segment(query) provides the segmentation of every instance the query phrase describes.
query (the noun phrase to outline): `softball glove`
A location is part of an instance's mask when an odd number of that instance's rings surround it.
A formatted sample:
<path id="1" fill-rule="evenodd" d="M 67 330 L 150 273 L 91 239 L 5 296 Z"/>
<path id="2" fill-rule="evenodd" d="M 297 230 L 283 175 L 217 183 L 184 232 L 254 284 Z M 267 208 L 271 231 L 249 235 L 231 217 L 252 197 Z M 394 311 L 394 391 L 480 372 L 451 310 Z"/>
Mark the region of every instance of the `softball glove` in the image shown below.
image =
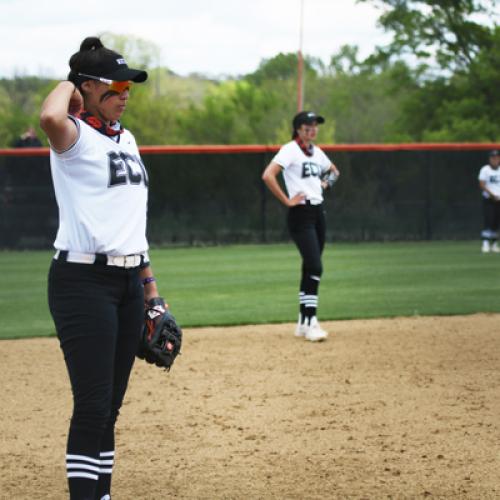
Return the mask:
<path id="1" fill-rule="evenodd" d="M 169 371 L 181 349 L 182 337 L 182 330 L 177 324 L 175 319 L 167 309 L 164 301 L 160 296 L 147 301 L 145 312 L 145 324 L 141 334 L 137 355 L 140 359 L 144 359 L 148 363 L 164 368 Z"/>

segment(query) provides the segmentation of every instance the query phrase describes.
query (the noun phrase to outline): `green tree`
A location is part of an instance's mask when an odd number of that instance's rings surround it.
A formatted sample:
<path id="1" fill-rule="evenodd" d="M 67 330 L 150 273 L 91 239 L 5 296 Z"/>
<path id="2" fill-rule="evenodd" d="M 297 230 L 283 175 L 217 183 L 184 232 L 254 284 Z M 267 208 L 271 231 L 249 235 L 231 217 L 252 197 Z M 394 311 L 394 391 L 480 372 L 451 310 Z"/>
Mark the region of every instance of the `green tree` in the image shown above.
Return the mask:
<path id="1" fill-rule="evenodd" d="M 405 131 L 410 140 L 437 141 L 496 141 L 500 139 L 500 127 L 498 123 L 500 95 L 500 28 L 493 22 L 494 16 L 490 17 L 490 25 L 479 23 L 478 16 L 490 13 L 495 3 L 491 0 L 440 0 L 436 1 L 420 0 L 375 0 L 383 5 L 387 8 L 378 21 L 386 31 L 393 33 L 393 39 L 387 47 L 379 48 L 371 58 L 372 63 L 404 58 L 410 53 L 422 64 L 415 70 L 411 91 L 401 103 L 400 113 L 395 122 L 399 130 Z"/>
<path id="2" fill-rule="evenodd" d="M 338 52 L 332 55 L 330 63 L 316 79 L 310 79 L 307 87 L 306 100 L 307 106 L 324 114 L 327 121 L 320 129 L 321 133 L 329 132 L 329 137 L 319 137 L 324 142 L 359 143 L 372 142 L 376 143 L 395 138 L 394 123 L 398 115 L 403 96 L 408 92 L 412 79 L 411 71 L 403 62 L 368 63 L 359 58 L 357 46 L 346 46 L 340 48 Z M 332 125 L 334 130 L 326 130 Z M 405 85 L 406 91 L 402 90 Z"/>
<path id="3" fill-rule="evenodd" d="M 39 125 L 39 110 L 45 92 L 48 92 L 52 85 L 51 81 L 34 77 L 16 77 L 12 79 L 4 79 L 0 80 L 0 147 L 10 147 L 13 143 L 29 126 L 33 126 L 41 140 L 44 141 L 44 135 L 41 131 Z"/>
<path id="4" fill-rule="evenodd" d="M 279 91 L 260 88 L 248 81 L 225 81 L 209 91 L 201 105 L 191 105 L 187 112 L 179 116 L 179 126 L 194 143 L 237 144 L 260 143 L 274 143 L 276 127 L 281 121 L 282 114 L 281 109 L 286 103 Z"/>
<path id="5" fill-rule="evenodd" d="M 496 0 L 358 0 L 364 2 L 370 2 L 381 5 L 385 8 L 383 13 L 378 20 L 379 24 L 384 30 L 393 34 L 393 39 L 387 47 L 380 49 L 379 54 L 392 55 L 399 57 L 405 54 L 410 54 L 427 61 L 435 58 L 439 66 L 453 71 L 467 68 L 482 49 L 490 44 L 491 30 L 485 25 L 476 20 L 478 15 L 487 15 L 493 12 Z"/>
<path id="6" fill-rule="evenodd" d="M 263 59 L 259 65 L 258 69 L 254 72 L 246 76 L 245 78 L 255 84 L 259 85 L 266 81 L 297 81 L 298 61 L 298 57 L 296 53 L 281 53 L 269 59 Z M 320 59 L 308 56 L 304 56 L 304 70 L 305 78 L 314 77 L 317 73 L 323 69 L 323 65 Z"/>
<path id="7" fill-rule="evenodd" d="M 449 141 L 478 142 L 495 142 L 500 140 L 500 125 L 498 119 L 500 112 L 500 29 L 496 28 L 492 45 L 478 53 L 467 72 L 458 72 L 448 78 L 442 76 L 433 80 L 421 82 L 416 92 L 406 99 L 401 108 L 401 127 L 407 129 L 412 139 L 417 140 L 437 142 Z"/>
<path id="8" fill-rule="evenodd" d="M 125 56 L 127 60 L 128 65 L 146 69 L 160 66 L 161 51 L 160 47 L 152 42 L 136 36 L 115 34 L 108 32 L 104 32 L 99 35 L 104 45 Z"/>

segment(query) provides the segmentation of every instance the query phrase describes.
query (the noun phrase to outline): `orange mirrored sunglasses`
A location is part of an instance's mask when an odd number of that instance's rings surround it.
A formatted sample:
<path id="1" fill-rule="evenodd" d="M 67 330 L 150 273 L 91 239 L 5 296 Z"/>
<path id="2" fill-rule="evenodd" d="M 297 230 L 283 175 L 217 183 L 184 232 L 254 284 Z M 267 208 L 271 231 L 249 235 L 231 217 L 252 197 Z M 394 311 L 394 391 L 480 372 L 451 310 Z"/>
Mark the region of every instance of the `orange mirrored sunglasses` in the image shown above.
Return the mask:
<path id="1" fill-rule="evenodd" d="M 87 78 L 102 82 L 109 86 L 109 90 L 114 92 L 121 93 L 131 88 L 133 82 L 128 80 L 124 81 L 116 81 L 104 78 L 86 74 L 82 73 L 78 73 L 78 75 Z"/>

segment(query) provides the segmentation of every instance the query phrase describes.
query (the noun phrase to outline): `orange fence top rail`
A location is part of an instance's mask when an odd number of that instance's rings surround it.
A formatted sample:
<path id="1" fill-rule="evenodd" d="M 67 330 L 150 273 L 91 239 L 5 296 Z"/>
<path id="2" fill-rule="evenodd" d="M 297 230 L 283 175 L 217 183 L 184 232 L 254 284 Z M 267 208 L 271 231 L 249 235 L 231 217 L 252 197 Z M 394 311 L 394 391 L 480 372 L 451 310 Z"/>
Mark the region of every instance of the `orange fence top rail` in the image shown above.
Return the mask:
<path id="1" fill-rule="evenodd" d="M 400 144 L 322 144 L 318 145 L 326 152 L 352 152 L 375 151 L 460 151 L 500 149 L 500 144 L 496 143 L 404 143 Z M 156 154 L 215 154 L 274 153 L 279 150 L 280 145 L 169 145 L 165 146 L 143 146 L 139 148 L 140 152 L 145 155 Z M 40 148 L 18 148 L 0 149 L 0 156 L 47 156 L 50 148 L 42 147 Z"/>

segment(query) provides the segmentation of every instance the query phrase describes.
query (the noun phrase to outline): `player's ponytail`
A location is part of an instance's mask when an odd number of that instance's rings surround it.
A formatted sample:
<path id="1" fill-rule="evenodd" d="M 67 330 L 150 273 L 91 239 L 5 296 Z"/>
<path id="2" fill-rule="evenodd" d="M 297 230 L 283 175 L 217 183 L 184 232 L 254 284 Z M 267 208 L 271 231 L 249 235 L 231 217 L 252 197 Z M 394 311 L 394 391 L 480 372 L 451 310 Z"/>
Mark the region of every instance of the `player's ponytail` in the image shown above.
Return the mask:
<path id="1" fill-rule="evenodd" d="M 84 52 L 94 50 L 96 50 L 104 47 L 104 46 L 101 41 L 98 37 L 86 37 L 82 42 L 80 48 L 80 52 Z"/>
<path id="2" fill-rule="evenodd" d="M 79 75 L 79 73 L 84 73 L 91 74 L 94 72 L 89 68 L 94 68 L 99 66 L 102 60 L 111 54 L 117 54 L 113 51 L 106 48 L 98 37 L 87 37 L 82 41 L 79 51 L 72 55 L 69 61 L 70 70 L 67 79 L 72 82 L 81 90 L 81 84 L 88 79 Z"/>

